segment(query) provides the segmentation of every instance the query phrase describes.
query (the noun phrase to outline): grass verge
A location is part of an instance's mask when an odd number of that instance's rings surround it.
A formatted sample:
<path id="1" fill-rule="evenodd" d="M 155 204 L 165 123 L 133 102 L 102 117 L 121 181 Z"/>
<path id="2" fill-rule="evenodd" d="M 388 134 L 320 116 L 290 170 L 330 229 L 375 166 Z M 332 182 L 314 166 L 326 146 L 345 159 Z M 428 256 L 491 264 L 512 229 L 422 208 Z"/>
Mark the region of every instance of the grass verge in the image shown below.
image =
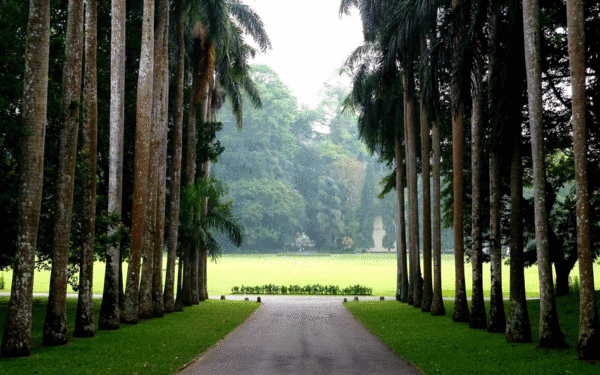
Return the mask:
<path id="1" fill-rule="evenodd" d="M 600 374 L 600 363 L 578 361 L 575 347 L 578 337 L 579 303 L 578 296 L 559 297 L 557 303 L 561 327 L 565 335 L 569 348 L 558 350 L 549 350 L 539 349 L 536 343 L 526 344 L 510 344 L 506 342 L 504 334 L 490 334 L 483 330 L 473 330 L 468 328 L 468 324 L 452 323 L 453 301 L 445 301 L 446 315 L 434 317 L 406 304 L 390 301 L 348 302 L 346 305 L 349 311 L 373 333 L 379 337 L 391 348 L 418 367 L 427 374 L 545 374 Z M 530 300 L 528 304 L 534 342 L 537 342 L 539 315 L 539 300 Z M 508 313 L 508 301 L 505 306 Z M 489 312 L 489 303 L 485 305 Z"/>
<path id="2" fill-rule="evenodd" d="M 76 338 L 70 337 L 67 346 L 49 347 L 42 346 L 42 332 L 47 302 L 47 298 L 34 298 L 33 311 L 33 331 L 32 340 L 33 348 L 30 357 L 12 359 L 0 358 L 0 375 L 19 374 L 171 374 L 209 348 L 249 317 L 260 305 L 254 302 L 207 300 L 196 306 L 185 308 L 184 312 L 169 314 L 162 318 L 142 321 L 136 325 L 122 325 L 118 331 L 96 331 L 96 336 L 92 338 Z M 77 300 L 68 298 L 68 312 L 69 332 L 73 332 Z M 0 327 L 4 327 L 9 297 L 0 297 Z M 94 300 L 97 323 L 100 307 L 100 299 Z"/>

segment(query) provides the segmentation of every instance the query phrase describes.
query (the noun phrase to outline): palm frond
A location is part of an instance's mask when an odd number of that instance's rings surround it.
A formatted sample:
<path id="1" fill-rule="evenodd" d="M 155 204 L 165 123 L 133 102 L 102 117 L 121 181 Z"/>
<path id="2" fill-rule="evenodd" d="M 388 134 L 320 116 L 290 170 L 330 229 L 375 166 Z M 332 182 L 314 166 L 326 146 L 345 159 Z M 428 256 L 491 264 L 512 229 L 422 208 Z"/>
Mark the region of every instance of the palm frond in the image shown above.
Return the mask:
<path id="1" fill-rule="evenodd" d="M 268 49 L 272 48 L 271 42 L 264 27 L 264 24 L 259 16 L 252 8 L 247 5 L 242 3 L 238 0 L 229 0 L 228 5 L 229 11 L 246 33 L 250 35 L 259 46 L 262 52 L 264 52 Z"/>

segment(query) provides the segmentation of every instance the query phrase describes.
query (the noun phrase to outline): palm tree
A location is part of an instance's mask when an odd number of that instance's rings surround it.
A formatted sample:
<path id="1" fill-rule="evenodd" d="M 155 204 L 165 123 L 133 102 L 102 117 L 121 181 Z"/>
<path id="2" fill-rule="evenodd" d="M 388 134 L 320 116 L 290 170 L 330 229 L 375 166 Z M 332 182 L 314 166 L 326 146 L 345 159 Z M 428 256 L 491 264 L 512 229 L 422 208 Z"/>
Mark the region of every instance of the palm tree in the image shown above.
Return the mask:
<path id="1" fill-rule="evenodd" d="M 176 38 L 177 42 L 176 59 L 175 90 L 174 118 L 173 135 L 173 147 L 174 151 L 170 190 L 171 192 L 171 199 L 169 215 L 167 268 L 165 277 L 164 304 L 165 313 L 169 313 L 175 311 L 174 300 L 175 270 L 175 265 L 177 254 L 178 223 L 179 221 L 181 176 L 182 150 L 183 105 L 185 66 L 185 22 L 187 11 L 182 0 L 175 1 L 174 7 L 176 18 Z M 178 293 L 180 297 L 182 293 Z"/>
<path id="2" fill-rule="evenodd" d="M 244 236 L 244 230 L 231 211 L 231 202 L 223 203 L 219 201 L 227 192 L 226 188 L 217 180 L 213 178 L 204 178 L 183 190 L 181 204 L 182 212 L 180 224 L 180 247 L 188 250 L 192 247 L 204 247 L 212 258 L 216 259 L 221 253 L 220 247 L 213 235 L 214 231 L 222 233 L 236 246 L 241 246 Z M 208 198 L 209 203 L 205 216 L 201 215 Z"/>
<path id="3" fill-rule="evenodd" d="M 432 280 L 432 250 L 431 199 L 430 176 L 430 126 L 424 89 L 422 86 L 419 95 L 421 122 L 421 138 L 422 152 L 421 156 L 423 191 L 423 260 L 424 264 L 423 271 L 424 276 L 422 310 L 424 312 L 430 312 L 433 297 Z M 420 81 L 424 83 L 425 66 L 427 58 L 426 53 L 427 44 L 425 35 L 421 34 L 421 76 Z"/>
<path id="4" fill-rule="evenodd" d="M 51 277 L 48 303 L 43 332 L 43 341 L 45 345 L 61 345 L 67 342 L 66 302 L 67 284 L 67 267 L 72 215 L 73 197 L 80 101 L 83 40 L 83 0 L 69 0 L 68 9 L 68 18 L 66 42 L 66 60 L 63 70 L 63 91 L 61 103 L 61 118 L 63 125 L 60 134 L 60 145 L 58 175 L 57 194 L 58 207 L 55 222 Z"/>
<path id="5" fill-rule="evenodd" d="M 524 23 L 525 59 L 527 70 L 527 83 L 529 106 L 529 122 L 530 126 L 533 164 L 534 198 L 536 243 L 540 288 L 539 346 L 552 348 L 565 346 L 564 337 L 559 324 L 556 306 L 549 247 L 548 222 L 548 215 L 546 203 L 546 175 L 544 157 L 543 116 L 541 74 L 541 36 L 539 6 L 539 0 L 524 0 L 523 5 L 523 17 Z"/>
<path id="6" fill-rule="evenodd" d="M 84 150 L 88 167 L 85 184 L 86 192 L 84 196 L 84 221 L 82 225 L 83 241 L 80 266 L 79 293 L 75 325 L 74 337 L 90 337 L 94 336 L 93 305 L 93 271 L 96 206 L 96 179 L 97 157 L 97 116 L 98 112 L 97 85 L 97 69 L 96 65 L 97 47 L 97 0 L 88 0 L 85 7 L 85 72 L 84 105 Z"/>
<path id="7" fill-rule="evenodd" d="M 159 143 L 157 172 L 157 198 L 156 219 L 154 237 L 154 248 L 152 293 L 153 317 L 162 317 L 164 313 L 164 301 L 162 291 L 162 265 L 164 241 L 165 208 L 166 204 L 166 175 L 167 153 L 168 111 L 169 78 L 168 65 L 168 40 L 169 18 L 169 1 L 164 0 L 159 3 L 159 12 L 157 26 L 157 46 L 155 50 L 155 91 L 154 106 L 156 113 L 154 117 L 158 119 L 159 127 Z"/>
<path id="8" fill-rule="evenodd" d="M 531 342 L 531 330 L 525 291 L 524 267 L 523 244 L 523 222 L 521 202 L 522 202 L 523 176 L 521 153 L 520 149 L 522 144 L 520 132 L 520 127 L 515 128 L 515 138 L 511 167 L 511 206 L 510 229 L 510 297 L 509 314 L 507 318 L 506 331 L 506 340 L 509 342 Z"/>
<path id="9" fill-rule="evenodd" d="M 120 219 L 122 202 L 123 154 L 124 126 L 124 92 L 125 70 L 125 38 L 126 4 L 124 0 L 112 0 L 111 15 L 111 90 L 110 113 L 110 142 L 109 193 L 108 212 Z M 119 243 L 108 242 L 106 253 L 106 264 L 103 294 L 99 322 L 99 329 L 118 329 L 120 324 L 119 309 L 119 277 L 121 268 Z M 118 233 L 117 226 L 113 225 L 109 230 L 109 238 Z"/>
<path id="10" fill-rule="evenodd" d="M 20 153 L 20 181 L 18 213 L 18 238 L 13 273 L 11 293 L 2 341 L 2 356 L 7 357 L 29 356 L 31 347 L 32 301 L 33 279 L 43 181 L 44 145 L 47 101 L 50 21 L 50 1 L 40 0 L 30 0 L 25 56 L 24 89 L 22 110 L 24 127 L 29 135 L 23 141 Z"/>
<path id="11" fill-rule="evenodd" d="M 587 142 L 585 80 L 585 50 L 584 19 L 583 1 L 567 0 L 568 39 L 572 94 L 573 132 L 573 149 L 575 161 L 577 198 L 577 245 L 579 260 L 581 287 L 580 288 L 580 327 L 577 347 L 579 359 L 586 360 L 595 360 L 600 359 L 600 327 L 594 291 L 593 256 L 590 245 L 589 202 L 587 171 Z"/>
<path id="12" fill-rule="evenodd" d="M 260 18 L 251 8 L 237 0 L 207 2 L 197 9 L 195 33 L 193 68 L 196 69 L 193 74 L 196 85 L 192 89 L 192 100 L 200 105 L 202 122 L 211 122 L 215 111 L 221 107 L 211 99 L 222 95 L 230 99 L 232 109 L 236 117 L 238 128 L 242 127 L 243 100 L 242 89 L 246 91 L 253 105 L 257 107 L 261 105 L 260 98 L 252 80 L 248 61 L 255 51 L 244 42 L 244 34 L 250 35 L 264 52 L 271 44 Z M 191 268 L 191 279 L 199 282 L 191 285 L 192 296 L 194 301 L 208 298 L 206 286 L 207 256 L 205 249 L 201 248 L 196 256 L 196 248 L 192 253 L 198 265 Z M 208 177 L 210 172 L 210 159 L 202 164 L 203 177 Z M 195 110 L 190 112 L 190 121 L 195 115 Z M 224 89 L 222 93 L 218 92 L 217 87 Z M 193 156 L 188 154 L 188 161 Z M 189 137 L 195 142 L 195 137 Z M 195 160 L 191 163 L 195 166 Z M 217 81 L 213 80 L 216 75 Z"/>
<path id="13" fill-rule="evenodd" d="M 139 318 L 139 283 L 140 261 L 143 252 L 147 254 L 143 247 L 143 240 L 145 229 L 145 197 L 146 197 L 150 131 L 152 122 L 153 75 L 154 33 L 154 2 L 150 0 L 144 0 L 143 11 L 142 44 L 138 82 L 136 113 L 136 140 L 134 168 L 135 172 L 130 254 L 130 260 L 128 268 L 125 298 L 125 310 L 121 318 L 121 322 L 132 324 L 137 323 Z"/>

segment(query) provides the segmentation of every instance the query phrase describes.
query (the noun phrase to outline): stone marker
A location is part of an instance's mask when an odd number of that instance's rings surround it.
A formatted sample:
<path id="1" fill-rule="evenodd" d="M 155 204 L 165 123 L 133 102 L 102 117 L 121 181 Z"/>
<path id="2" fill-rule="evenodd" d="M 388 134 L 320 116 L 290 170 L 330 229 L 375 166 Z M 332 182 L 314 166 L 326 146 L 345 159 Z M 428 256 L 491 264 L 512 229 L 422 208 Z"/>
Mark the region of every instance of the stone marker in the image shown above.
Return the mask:
<path id="1" fill-rule="evenodd" d="M 347 298 L 344 298 L 343 301 L 343 303 L 346 303 L 347 302 Z"/>
<path id="2" fill-rule="evenodd" d="M 226 300 L 225 295 L 221 295 L 220 299 L 223 300 L 225 300 L 225 298 Z"/>
<path id="3" fill-rule="evenodd" d="M 249 298 L 247 297 L 245 297 L 244 301 L 249 301 Z"/>
<path id="4" fill-rule="evenodd" d="M 381 295 L 380 300 L 384 300 L 386 299 L 382 296 Z"/>
<path id="5" fill-rule="evenodd" d="M 259 297 L 261 296 L 257 297 L 257 302 L 260 303 L 261 303 L 261 297 Z"/>
<path id="6" fill-rule="evenodd" d="M 355 296 L 354 299 L 354 301 L 358 301 L 359 300 L 358 296 Z"/>

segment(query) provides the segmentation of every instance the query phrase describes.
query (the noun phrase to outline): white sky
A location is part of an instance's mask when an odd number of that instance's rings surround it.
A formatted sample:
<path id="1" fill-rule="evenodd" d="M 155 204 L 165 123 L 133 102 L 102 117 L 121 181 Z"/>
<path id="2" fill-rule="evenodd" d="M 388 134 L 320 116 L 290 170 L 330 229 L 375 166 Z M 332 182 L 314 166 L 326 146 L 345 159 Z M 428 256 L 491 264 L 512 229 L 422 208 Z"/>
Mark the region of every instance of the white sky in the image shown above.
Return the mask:
<path id="1" fill-rule="evenodd" d="M 344 16 L 340 19 L 338 15 L 340 0 L 305 0 L 301 1 L 281 0 L 246 0 L 245 3 L 255 10 L 264 22 L 266 30 L 272 43 L 272 49 L 263 54 L 258 54 L 252 63 L 269 65 L 280 77 L 298 99 L 299 103 L 314 105 L 318 103 L 316 95 L 327 79 L 337 72 L 349 54 L 363 42 L 362 25 L 358 12 L 354 9 L 351 16 Z"/>

